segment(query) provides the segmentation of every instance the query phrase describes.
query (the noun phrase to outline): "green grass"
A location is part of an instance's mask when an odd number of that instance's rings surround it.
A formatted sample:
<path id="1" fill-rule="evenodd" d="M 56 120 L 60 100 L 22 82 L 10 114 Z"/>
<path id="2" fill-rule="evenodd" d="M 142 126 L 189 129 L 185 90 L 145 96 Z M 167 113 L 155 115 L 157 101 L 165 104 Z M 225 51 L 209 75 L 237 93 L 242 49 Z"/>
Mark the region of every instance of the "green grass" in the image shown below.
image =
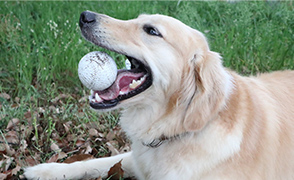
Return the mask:
<path id="1" fill-rule="evenodd" d="M 48 144 L 52 142 L 53 136 L 58 130 L 58 123 L 73 121 L 75 125 L 90 123 L 94 121 L 100 121 L 100 132 L 107 131 L 117 125 L 118 112 L 99 115 L 90 110 L 86 102 L 79 101 L 82 97 L 87 96 L 88 90 L 81 85 L 77 75 L 77 68 L 79 60 L 88 52 L 101 49 L 84 40 L 81 35 L 78 25 L 79 16 L 82 11 L 89 10 L 107 14 L 116 18 L 123 19 L 135 18 L 142 13 L 158 13 L 172 16 L 201 31 L 206 35 L 212 50 L 218 52 L 222 55 L 225 66 L 245 75 L 249 75 L 269 71 L 288 69 L 294 69 L 294 8 L 292 2 L 239 2 L 235 3 L 219 2 L 203 2 L 169 1 L 165 2 L 139 1 L 109 1 L 87 2 L 82 1 L 64 2 L 57 1 L 47 2 L 32 2 L 14 1 L 10 2 L 0 2 L 0 93 L 10 94 L 10 99 L 0 98 L 0 131 L 5 134 L 5 128 L 9 120 L 17 117 L 24 125 L 33 126 L 30 136 L 36 136 Z M 40 151 L 44 162 L 50 155 L 48 150 L 37 141 L 32 142 L 31 151 L 35 152 L 34 148 Z M 124 57 L 111 52 L 108 53 L 115 58 L 120 67 L 124 64 Z M 82 133 L 87 133 L 88 128 L 73 128 L 72 133 L 78 135 Z M 53 100 L 61 94 L 67 94 L 57 102 Z M 28 113 L 31 113 L 31 118 L 28 118 Z"/>
<path id="2" fill-rule="evenodd" d="M 0 71 L 1 85 L 0 90 L 15 96 L 22 96 L 32 89 L 32 85 L 39 91 L 43 91 L 54 84 L 54 88 L 61 91 L 75 87 L 80 89 L 81 85 L 77 77 L 77 65 L 80 58 L 89 51 L 99 49 L 82 39 L 79 31 L 78 22 L 80 12 L 87 9 L 110 15 L 117 18 L 124 19 L 133 18 L 142 13 L 161 13 L 173 16 L 187 24 L 205 33 L 211 45 L 211 49 L 220 53 L 224 58 L 225 65 L 245 74 L 253 74 L 257 72 L 261 72 L 280 69 L 293 68 L 293 32 L 294 26 L 293 7 L 291 2 L 245 2 L 235 3 L 179 2 L 174 1 L 168 2 L 118 2 L 0 2 L 1 19 L 0 30 L 1 64 Z M 122 57 L 117 58 L 121 63 Z"/>

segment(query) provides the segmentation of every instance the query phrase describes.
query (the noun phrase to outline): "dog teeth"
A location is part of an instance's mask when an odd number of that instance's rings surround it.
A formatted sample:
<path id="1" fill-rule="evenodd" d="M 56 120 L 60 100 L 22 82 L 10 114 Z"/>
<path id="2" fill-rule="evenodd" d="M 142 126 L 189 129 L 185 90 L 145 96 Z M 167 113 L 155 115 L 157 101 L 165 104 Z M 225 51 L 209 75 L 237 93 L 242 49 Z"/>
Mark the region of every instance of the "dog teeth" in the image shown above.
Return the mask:
<path id="1" fill-rule="evenodd" d="M 90 97 L 89 96 L 90 102 L 95 103 L 96 102 L 94 98 Z"/>
<path id="2" fill-rule="evenodd" d="M 145 80 L 147 76 L 145 75 L 141 78 L 140 79 L 141 82 L 145 81 Z"/>
<path id="3" fill-rule="evenodd" d="M 103 101 L 98 94 L 99 93 L 96 93 L 92 90 L 90 90 L 90 92 L 89 101 L 93 103 L 98 102 L 102 102 Z"/>
<path id="4" fill-rule="evenodd" d="M 88 98 L 91 103 L 93 99 L 91 94 Z"/>
<path id="5" fill-rule="evenodd" d="M 125 61 L 125 66 L 127 70 L 130 70 L 131 68 L 131 64 L 129 60 L 127 58 Z"/>
<path id="6" fill-rule="evenodd" d="M 95 93 L 95 98 L 96 102 L 99 102 L 104 101 L 99 97 L 98 93 Z"/>
<path id="7" fill-rule="evenodd" d="M 138 87 L 138 86 L 142 84 L 142 82 L 144 82 L 146 78 L 146 76 L 144 76 L 139 80 L 133 80 L 131 84 L 129 84 L 129 88 L 134 89 Z"/>
<path id="8" fill-rule="evenodd" d="M 133 80 L 131 84 L 128 86 L 132 89 L 136 89 L 134 88 L 138 87 L 141 83 L 140 79 L 139 81 Z"/>

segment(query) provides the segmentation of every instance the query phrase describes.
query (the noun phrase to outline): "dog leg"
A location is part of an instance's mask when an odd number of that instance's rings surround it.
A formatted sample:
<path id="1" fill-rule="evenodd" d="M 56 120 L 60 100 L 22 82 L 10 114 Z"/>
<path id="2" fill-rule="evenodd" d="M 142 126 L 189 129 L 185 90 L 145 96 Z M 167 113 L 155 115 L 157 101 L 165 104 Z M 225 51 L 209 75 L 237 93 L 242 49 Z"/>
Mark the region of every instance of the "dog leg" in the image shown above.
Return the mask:
<path id="1" fill-rule="evenodd" d="M 92 178 L 103 177 L 101 178 L 107 177 L 109 169 L 115 164 L 121 160 L 122 160 L 122 168 L 125 173 L 123 174 L 127 177 L 135 176 L 133 172 L 133 167 L 132 152 L 126 153 L 110 157 L 94 159 L 85 161 L 81 161 L 68 164 L 62 163 L 47 163 L 41 164 L 31 167 L 26 168 L 24 174 L 27 179 L 36 180 L 47 180 L 52 179 L 56 180 L 71 179 L 79 179 Z"/>

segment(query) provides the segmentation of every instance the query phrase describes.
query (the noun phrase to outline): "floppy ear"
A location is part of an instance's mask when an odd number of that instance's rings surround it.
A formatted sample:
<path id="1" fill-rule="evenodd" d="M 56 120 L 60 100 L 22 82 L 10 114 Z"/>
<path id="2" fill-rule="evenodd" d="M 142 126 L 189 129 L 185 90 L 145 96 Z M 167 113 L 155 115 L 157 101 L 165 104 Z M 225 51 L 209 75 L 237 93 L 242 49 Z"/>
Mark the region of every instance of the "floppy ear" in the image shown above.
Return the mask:
<path id="1" fill-rule="evenodd" d="M 192 92 L 188 95 L 190 99 L 187 103 L 183 124 L 186 131 L 194 131 L 201 130 L 208 122 L 216 117 L 221 109 L 225 106 L 225 102 L 226 98 L 229 94 L 232 87 L 232 79 L 230 74 L 226 71 L 221 62 L 221 58 L 218 54 L 214 52 L 208 51 L 204 56 L 200 57 L 194 56 L 192 63 L 193 72 L 191 72 L 194 77 L 192 82 L 194 87 Z"/>

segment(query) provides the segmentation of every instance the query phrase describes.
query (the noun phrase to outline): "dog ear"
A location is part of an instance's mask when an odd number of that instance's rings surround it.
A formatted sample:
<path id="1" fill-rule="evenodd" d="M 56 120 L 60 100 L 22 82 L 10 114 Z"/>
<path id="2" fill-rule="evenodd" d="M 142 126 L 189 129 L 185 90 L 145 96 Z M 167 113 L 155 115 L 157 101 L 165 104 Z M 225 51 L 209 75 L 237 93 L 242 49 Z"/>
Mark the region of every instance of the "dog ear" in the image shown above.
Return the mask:
<path id="1" fill-rule="evenodd" d="M 215 118 L 221 109 L 225 104 L 225 100 L 228 95 L 232 85 L 231 77 L 222 65 L 221 61 L 221 57 L 216 53 L 209 51 L 204 55 L 206 56 L 198 57 L 194 56 L 192 61 L 193 71 L 192 73 L 194 78 L 192 83 L 194 88 L 189 89 L 193 91 L 188 94 L 189 101 L 187 101 L 186 109 L 186 113 L 184 117 L 183 125 L 186 131 L 196 131 L 200 130 L 211 120 Z"/>

